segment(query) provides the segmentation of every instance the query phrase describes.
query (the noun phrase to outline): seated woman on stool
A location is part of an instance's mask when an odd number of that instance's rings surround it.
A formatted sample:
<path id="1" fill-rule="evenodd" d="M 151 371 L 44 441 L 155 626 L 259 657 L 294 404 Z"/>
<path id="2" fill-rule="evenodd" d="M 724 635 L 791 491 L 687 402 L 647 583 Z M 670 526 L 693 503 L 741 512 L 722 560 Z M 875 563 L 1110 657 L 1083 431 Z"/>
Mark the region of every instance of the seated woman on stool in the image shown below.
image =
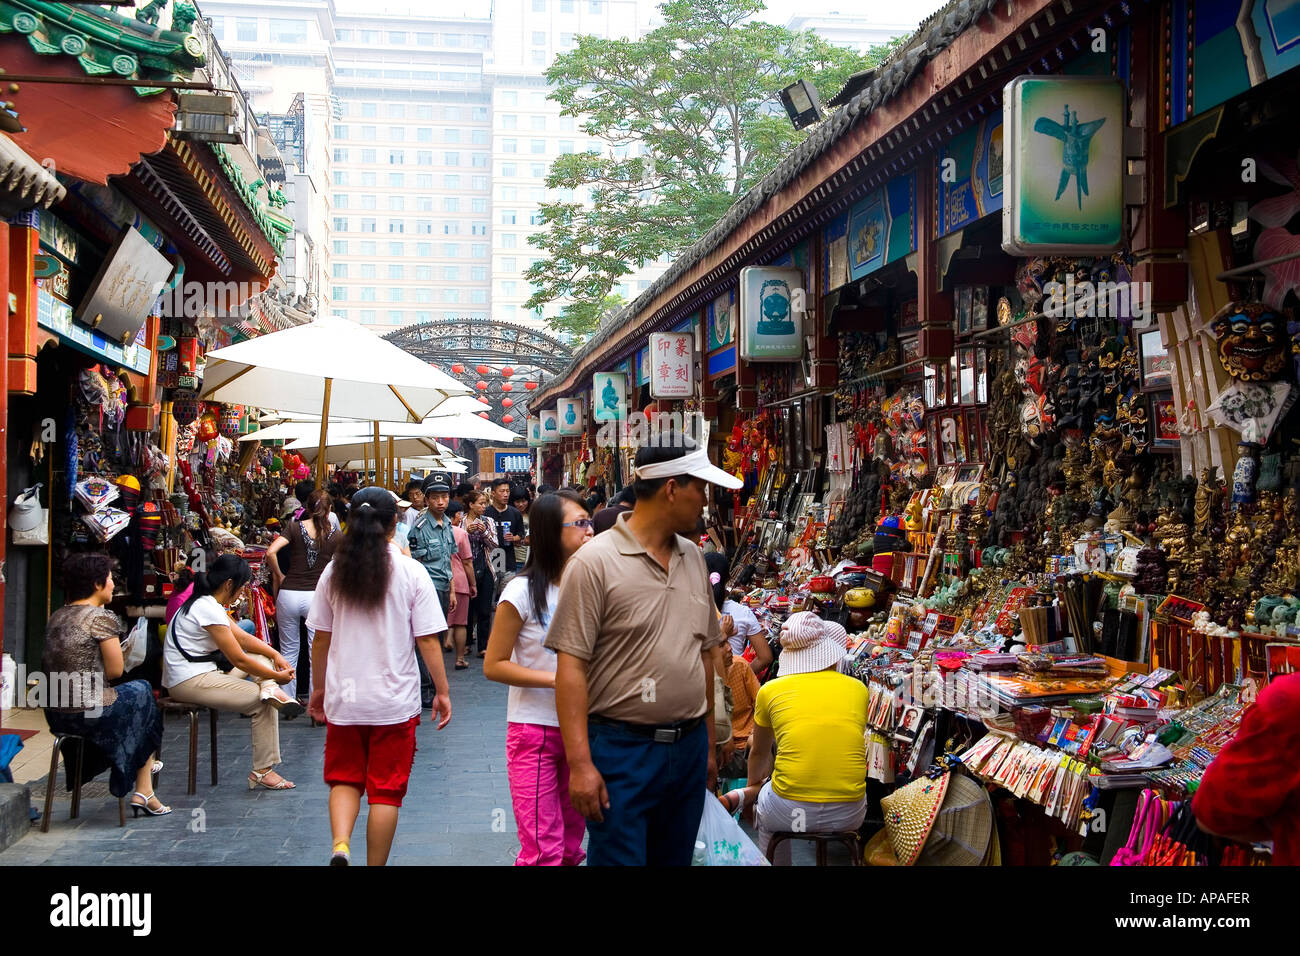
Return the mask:
<path id="1" fill-rule="evenodd" d="M 823 621 L 811 612 L 791 614 L 782 629 L 778 676 L 761 687 L 756 701 L 746 789 L 729 792 L 719 799 L 732 811 L 753 805 L 760 852 L 766 852 L 774 832 L 796 830 L 813 833 L 856 831 L 861 825 L 867 809 L 865 736 L 868 704 L 867 685 L 837 671 L 846 649 L 846 632 L 840 625 Z M 779 844 L 775 864 L 789 865 L 789 843 Z"/>
<path id="2" fill-rule="evenodd" d="M 229 553 L 218 557 L 206 574 L 196 573 L 192 593 L 173 619 L 164 644 L 163 682 L 172 700 L 251 715 L 254 768 L 248 777 L 249 789 L 288 790 L 295 786 L 272 769 L 280 760 L 277 711 L 296 717 L 304 708 L 279 687 L 295 678 L 291 664 L 270 646 L 235 624 L 224 606 L 237 602 L 252 574 L 245 560 Z M 221 673 L 215 661 L 222 653 L 235 668 L 228 673 Z"/>
<path id="3" fill-rule="evenodd" d="M 105 682 L 121 677 L 124 669 L 120 620 L 106 607 L 114 596 L 113 559 L 102 553 L 73 554 L 63 563 L 67 604 L 52 614 L 47 624 L 42 666 L 46 675 L 63 675 L 59 681 L 51 681 L 51 687 L 69 691 L 68 699 L 51 701 L 44 713 L 52 732 L 77 735 L 100 751 L 111 769 L 109 790 L 118 799 L 130 794 L 133 814 L 161 815 L 172 812 L 152 792 L 151 773 L 161 737 L 162 721 L 148 680 L 135 680 L 112 687 Z M 83 758 L 83 773 L 93 777 L 96 760 Z M 46 786 L 56 786 L 52 778 Z"/>

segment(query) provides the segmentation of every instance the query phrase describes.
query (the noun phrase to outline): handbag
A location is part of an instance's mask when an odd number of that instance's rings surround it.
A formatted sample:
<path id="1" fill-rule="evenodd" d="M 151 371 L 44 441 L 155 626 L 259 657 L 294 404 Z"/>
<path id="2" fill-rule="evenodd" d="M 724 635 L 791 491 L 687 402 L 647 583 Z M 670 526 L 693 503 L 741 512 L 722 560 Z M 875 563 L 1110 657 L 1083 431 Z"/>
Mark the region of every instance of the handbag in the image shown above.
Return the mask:
<path id="1" fill-rule="evenodd" d="M 124 665 L 123 672 L 128 672 L 139 666 L 145 661 L 148 649 L 148 621 L 144 616 L 140 616 L 128 636 L 122 641 L 123 661 Z"/>
<path id="2" fill-rule="evenodd" d="M 44 483 L 39 483 L 21 492 L 8 512 L 8 524 L 12 532 L 12 541 L 13 545 L 34 546 L 45 546 L 49 544 L 49 510 L 40 506 L 39 491 Z"/>

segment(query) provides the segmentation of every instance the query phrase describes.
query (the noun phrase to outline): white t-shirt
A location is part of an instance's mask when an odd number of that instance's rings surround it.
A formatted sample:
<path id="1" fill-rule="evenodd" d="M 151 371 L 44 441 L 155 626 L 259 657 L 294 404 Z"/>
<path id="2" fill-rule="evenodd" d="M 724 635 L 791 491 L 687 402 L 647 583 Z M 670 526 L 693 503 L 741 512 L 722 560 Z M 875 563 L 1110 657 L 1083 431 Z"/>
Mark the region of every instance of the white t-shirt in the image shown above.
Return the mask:
<path id="1" fill-rule="evenodd" d="M 555 672 L 557 665 L 557 654 L 544 646 L 547 630 L 559 596 L 559 586 L 552 584 L 547 589 L 547 614 L 540 619 L 534 612 L 527 577 L 517 575 L 504 586 L 499 603 L 509 603 L 518 611 L 523 623 L 510 659 L 515 663 L 533 670 Z M 540 725 L 551 727 L 559 727 L 554 691 L 546 688 L 529 688 L 510 686 L 509 691 L 507 717 L 508 722 Z"/>
<path id="2" fill-rule="evenodd" d="M 338 564 L 332 561 L 321 575 L 306 623 L 313 630 L 331 632 L 323 707 L 330 724 L 380 726 L 402 723 L 421 714 L 420 676 L 415 656 L 417 636 L 442 633 L 448 628 L 429 574 L 419 562 L 404 555 L 390 542 L 392 572 L 384 603 L 374 609 L 357 609 L 333 598 L 332 576 Z"/>
<path id="3" fill-rule="evenodd" d="M 743 654 L 746 644 L 750 638 L 762 632 L 762 628 L 753 612 L 749 607 L 732 600 L 725 600 L 722 609 L 722 614 L 732 616 L 735 626 L 735 632 L 729 639 L 733 655 L 738 656 Z"/>
<path id="4" fill-rule="evenodd" d="M 184 651 L 192 657 L 202 656 L 219 650 L 216 641 L 205 628 L 216 625 L 233 626 L 230 616 L 218 601 L 211 596 L 204 596 L 194 601 L 188 611 L 182 609 L 177 612 L 170 626 Z M 170 634 L 165 636 L 163 660 L 163 687 L 172 688 L 192 678 L 218 669 L 215 662 L 192 662 L 185 659 L 177 649 Z"/>

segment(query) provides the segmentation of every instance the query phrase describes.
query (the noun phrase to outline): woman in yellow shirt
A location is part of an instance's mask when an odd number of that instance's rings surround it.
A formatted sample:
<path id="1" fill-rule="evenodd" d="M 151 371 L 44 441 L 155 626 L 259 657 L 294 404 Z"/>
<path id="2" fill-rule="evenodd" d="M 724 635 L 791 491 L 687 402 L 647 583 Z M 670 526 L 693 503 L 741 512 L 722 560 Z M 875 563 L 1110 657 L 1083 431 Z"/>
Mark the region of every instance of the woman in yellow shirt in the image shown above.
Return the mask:
<path id="1" fill-rule="evenodd" d="M 749 759 L 747 788 L 727 794 L 723 802 L 733 811 L 754 800 L 754 818 L 759 838 L 759 849 L 765 854 L 773 833 L 781 831 L 826 832 L 858 829 L 867 813 L 865 736 L 869 693 L 863 682 L 837 672 L 846 650 L 846 632 L 840 625 L 823 621 L 811 612 L 793 613 L 782 628 L 779 676 L 761 687 L 755 705 L 753 738 Z M 789 865 L 789 843 L 779 845 L 775 863 Z"/>

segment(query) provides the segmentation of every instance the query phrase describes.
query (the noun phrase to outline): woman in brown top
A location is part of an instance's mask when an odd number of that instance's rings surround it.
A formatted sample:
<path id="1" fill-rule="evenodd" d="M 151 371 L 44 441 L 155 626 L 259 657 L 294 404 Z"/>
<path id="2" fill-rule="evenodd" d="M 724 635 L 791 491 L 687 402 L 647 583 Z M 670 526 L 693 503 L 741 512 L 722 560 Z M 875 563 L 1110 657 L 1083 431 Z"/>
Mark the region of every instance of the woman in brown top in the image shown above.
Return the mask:
<path id="1" fill-rule="evenodd" d="M 276 591 L 276 621 L 280 639 L 280 653 L 297 669 L 303 627 L 321 574 L 332 558 L 342 536 L 330 521 L 331 497 L 325 492 L 317 489 L 308 498 L 300 520 L 291 522 L 282 534 L 272 543 L 267 552 Z M 296 678 L 284 685 L 283 690 L 290 698 L 297 697 Z M 315 629 L 307 628 L 308 660 Z"/>
<path id="2" fill-rule="evenodd" d="M 110 792 L 119 799 L 130 793 L 133 814 L 161 815 L 172 812 L 152 793 L 151 772 L 161 738 L 162 721 L 148 680 L 136 680 L 110 687 L 106 682 L 122 676 L 124 665 L 118 617 L 105 607 L 113 598 L 112 558 L 98 552 L 71 555 L 63 565 L 68 603 L 53 614 L 48 621 L 42 663 L 51 697 L 44 711 L 51 731 L 80 735 L 88 748 L 82 759 L 83 780 L 92 778 L 106 767 L 111 769 Z M 70 786 L 74 765 L 65 759 Z"/>

